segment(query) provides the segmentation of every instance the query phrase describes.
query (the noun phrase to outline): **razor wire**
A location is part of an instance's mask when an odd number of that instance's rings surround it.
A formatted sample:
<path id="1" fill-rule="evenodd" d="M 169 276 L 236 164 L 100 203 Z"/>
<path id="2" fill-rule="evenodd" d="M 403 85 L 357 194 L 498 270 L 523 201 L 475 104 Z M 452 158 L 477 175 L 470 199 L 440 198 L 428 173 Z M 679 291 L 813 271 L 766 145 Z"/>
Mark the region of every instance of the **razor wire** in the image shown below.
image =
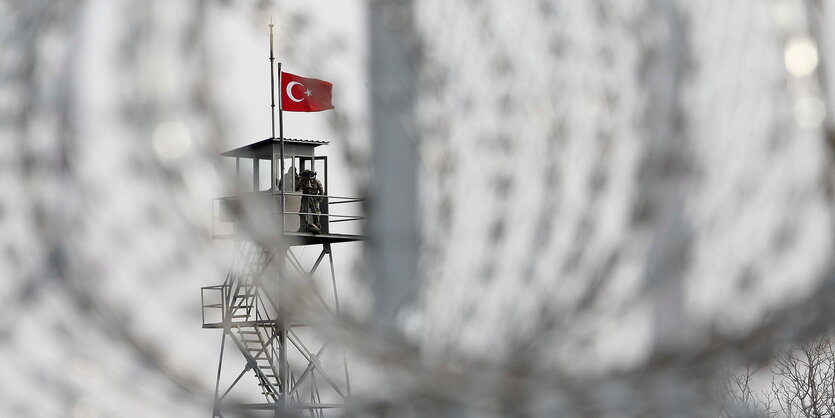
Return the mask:
<path id="1" fill-rule="evenodd" d="M 479 2 L 422 1 L 411 4 L 419 78 L 417 103 L 422 278 L 419 297 L 393 335 L 380 335 L 367 318 L 373 293 L 364 257 L 352 261 L 341 301 L 349 314 L 327 331 L 351 348 L 356 413 L 389 416 L 441 414 L 471 416 L 664 416 L 684 414 L 711 416 L 716 378 L 728 367 L 765 361 L 783 346 L 831 330 L 833 289 L 831 32 L 832 7 L 819 1 L 540 1 L 515 4 L 491 0 Z M 198 329 L 197 288 L 220 281 L 229 261 L 205 232 L 209 194 L 223 188 L 229 174 L 213 155 L 238 144 L 235 104 L 219 82 L 236 39 L 225 39 L 219 28 L 242 27 L 257 32 L 270 14 L 276 18 L 282 59 L 327 78 L 360 98 L 324 116 L 345 160 L 345 183 L 374 198 L 369 112 L 361 96 L 369 93 L 363 30 L 327 27 L 319 9 L 297 2 L 94 2 L 8 1 L 1 3 L 0 120 L 2 167 L 0 293 L 0 411 L 15 416 L 198 416 L 208 414 L 217 340 Z M 351 4 L 357 10 L 381 5 L 371 1 Z"/>

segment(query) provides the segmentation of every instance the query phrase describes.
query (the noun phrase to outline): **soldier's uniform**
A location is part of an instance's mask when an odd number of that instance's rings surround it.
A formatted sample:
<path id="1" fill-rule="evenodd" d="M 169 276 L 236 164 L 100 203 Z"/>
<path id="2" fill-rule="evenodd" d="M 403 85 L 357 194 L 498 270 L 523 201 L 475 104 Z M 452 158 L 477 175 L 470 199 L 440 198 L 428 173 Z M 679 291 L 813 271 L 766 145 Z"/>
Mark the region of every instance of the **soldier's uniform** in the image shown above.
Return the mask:
<path id="1" fill-rule="evenodd" d="M 299 231 L 306 231 L 314 233 L 321 233 L 320 214 L 320 204 L 322 197 L 318 196 L 324 194 L 323 186 L 319 180 L 315 178 L 316 173 L 310 170 L 303 170 L 296 184 L 296 190 L 301 192 L 306 196 L 302 196 L 300 208 L 300 226 Z M 311 213 L 309 216 L 303 213 Z"/>

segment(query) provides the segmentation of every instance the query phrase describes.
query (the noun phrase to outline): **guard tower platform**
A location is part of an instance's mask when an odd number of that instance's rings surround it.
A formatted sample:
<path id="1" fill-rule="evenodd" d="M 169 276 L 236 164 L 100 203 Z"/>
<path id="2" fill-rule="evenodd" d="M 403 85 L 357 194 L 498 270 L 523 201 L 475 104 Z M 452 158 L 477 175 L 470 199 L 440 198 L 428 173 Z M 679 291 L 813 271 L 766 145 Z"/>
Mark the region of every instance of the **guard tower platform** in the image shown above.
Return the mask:
<path id="1" fill-rule="evenodd" d="M 360 198 L 329 195 L 328 188 L 328 157 L 315 154 L 316 148 L 329 143 L 328 141 L 296 139 L 284 139 L 284 173 L 281 173 L 281 141 L 269 138 L 221 154 L 222 156 L 235 158 L 236 184 L 236 195 L 213 199 L 212 235 L 214 239 L 239 240 L 242 229 L 238 222 L 250 222 L 249 231 L 276 231 L 275 238 L 288 246 L 299 246 L 359 241 L 364 238 L 357 233 L 361 228 L 359 224 L 364 218 L 360 214 Z M 324 195 L 317 195 L 321 199 L 319 216 L 321 232 L 316 234 L 299 230 L 301 215 L 314 215 L 300 212 L 301 200 L 305 195 L 295 188 L 299 173 L 308 169 L 317 173 L 316 177 L 323 185 Z"/>

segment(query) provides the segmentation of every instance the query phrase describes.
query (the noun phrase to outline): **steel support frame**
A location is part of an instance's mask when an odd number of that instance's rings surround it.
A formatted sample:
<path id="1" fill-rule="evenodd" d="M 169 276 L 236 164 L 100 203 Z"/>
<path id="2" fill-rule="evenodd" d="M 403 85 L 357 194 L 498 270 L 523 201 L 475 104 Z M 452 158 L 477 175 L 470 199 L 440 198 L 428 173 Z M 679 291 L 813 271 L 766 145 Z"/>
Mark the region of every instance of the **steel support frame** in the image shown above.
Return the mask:
<path id="1" fill-rule="evenodd" d="M 320 364 L 320 358 L 328 348 L 329 342 L 325 341 L 316 353 L 307 348 L 300 337 L 291 327 L 303 324 L 293 324 L 286 310 L 282 311 L 281 306 L 268 296 L 267 299 L 277 312 L 273 327 L 263 327 L 269 330 L 262 349 L 253 355 L 247 349 L 240 336 L 240 324 L 233 321 L 232 315 L 237 308 L 234 299 L 243 286 L 263 287 L 260 282 L 265 276 L 269 264 L 276 258 L 290 266 L 294 272 L 309 282 L 311 288 L 324 309 L 331 315 L 340 312 L 331 244 L 325 242 L 313 266 L 309 270 L 304 268 L 300 260 L 289 248 L 281 250 L 275 248 L 265 249 L 255 244 L 246 247 L 246 243 L 239 241 L 236 247 L 237 270 L 243 277 L 237 277 L 233 270 L 223 285 L 227 290 L 223 292 L 223 333 L 219 357 L 213 407 L 213 417 L 223 417 L 224 410 L 273 410 L 276 416 L 290 416 L 291 411 L 308 410 L 312 416 L 324 417 L 324 409 L 345 408 L 345 403 L 322 403 L 319 394 L 319 385 L 314 372 L 318 373 L 339 397 L 346 401 L 350 395 L 347 361 L 344 353 L 345 389 Z M 280 376 L 278 387 L 269 387 L 277 396 L 263 404 L 244 404 L 227 402 L 227 397 L 248 371 L 254 371 L 262 384 L 271 382 L 258 365 L 257 361 L 262 352 L 278 342 L 278 368 Z M 247 360 L 244 368 L 228 386 L 222 385 L 223 359 L 227 349 L 227 338 Z M 313 276 L 327 256 L 330 267 L 330 273 L 333 290 L 333 309 L 327 302 L 324 296 L 315 285 Z M 296 379 L 291 375 L 287 351 L 291 344 L 308 364 Z M 300 399 L 299 387 L 307 381 L 312 386 L 310 402 Z M 259 269 L 256 257 L 262 254 L 267 254 Z M 252 283 L 240 283 L 244 277 L 250 277 Z M 276 257 L 279 252 L 284 252 L 283 257 Z M 299 398 L 297 402 L 293 402 L 294 397 Z"/>

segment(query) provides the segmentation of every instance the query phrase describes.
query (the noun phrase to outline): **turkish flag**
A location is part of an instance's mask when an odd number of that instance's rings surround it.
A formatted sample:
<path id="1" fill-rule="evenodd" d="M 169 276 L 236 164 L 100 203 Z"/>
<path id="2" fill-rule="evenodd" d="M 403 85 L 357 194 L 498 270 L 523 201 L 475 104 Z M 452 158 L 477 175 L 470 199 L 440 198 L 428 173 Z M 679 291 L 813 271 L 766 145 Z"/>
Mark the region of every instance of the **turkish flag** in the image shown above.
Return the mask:
<path id="1" fill-rule="evenodd" d="M 332 104 L 332 83 L 322 80 L 302 77 L 286 72 L 281 72 L 281 102 L 282 110 L 286 111 L 303 112 L 312 112 L 321 111 L 334 108 Z"/>

